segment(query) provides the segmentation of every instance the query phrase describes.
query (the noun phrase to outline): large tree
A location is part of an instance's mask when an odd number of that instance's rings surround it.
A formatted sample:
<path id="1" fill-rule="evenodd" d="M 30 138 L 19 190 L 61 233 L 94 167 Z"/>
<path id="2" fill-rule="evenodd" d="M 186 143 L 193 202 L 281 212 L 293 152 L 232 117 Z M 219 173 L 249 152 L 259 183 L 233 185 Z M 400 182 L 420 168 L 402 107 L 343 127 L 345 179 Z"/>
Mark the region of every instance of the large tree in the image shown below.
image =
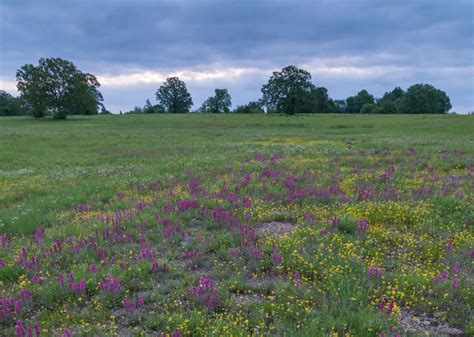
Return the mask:
<path id="1" fill-rule="evenodd" d="M 231 97 L 227 89 L 215 89 L 215 95 L 207 99 L 203 104 L 201 108 L 202 112 L 219 113 L 226 113 L 230 111 L 231 104 Z"/>
<path id="2" fill-rule="evenodd" d="M 442 91 L 428 84 L 416 84 L 409 87 L 402 100 L 400 109 L 402 113 L 417 114 L 443 114 L 448 112 L 452 108 L 449 97 Z"/>
<path id="3" fill-rule="evenodd" d="M 311 92 L 315 87 L 312 83 L 310 73 L 291 65 L 284 68 L 279 72 L 274 72 L 267 84 L 262 87 L 262 101 L 267 108 L 268 111 L 273 112 L 291 114 L 307 112 L 310 112 L 310 99 L 309 99 Z"/>
<path id="4" fill-rule="evenodd" d="M 32 113 L 34 117 L 43 117 L 48 114 L 52 114 L 54 118 L 61 119 L 65 119 L 68 114 L 97 114 L 99 106 L 102 106 L 103 97 L 98 89 L 100 84 L 94 75 L 81 72 L 72 62 L 58 58 L 41 58 L 38 65 L 27 64 L 20 68 L 16 74 L 17 82 L 17 87 L 20 92 L 23 99 L 31 108 Z"/>
<path id="5" fill-rule="evenodd" d="M 174 113 L 182 113 L 189 112 L 191 107 L 193 103 L 191 96 L 187 90 L 186 84 L 177 77 L 169 77 L 156 92 L 156 97 L 160 104 L 165 108 L 167 112 Z"/>

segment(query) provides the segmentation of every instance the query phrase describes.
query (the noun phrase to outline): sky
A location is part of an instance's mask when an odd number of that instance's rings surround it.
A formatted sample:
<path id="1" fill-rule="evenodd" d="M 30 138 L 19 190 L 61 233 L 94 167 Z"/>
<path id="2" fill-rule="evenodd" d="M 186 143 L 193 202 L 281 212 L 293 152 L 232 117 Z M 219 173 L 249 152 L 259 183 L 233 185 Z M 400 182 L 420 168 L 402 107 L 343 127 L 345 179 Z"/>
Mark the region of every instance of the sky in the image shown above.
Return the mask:
<path id="1" fill-rule="evenodd" d="M 275 71 L 291 64 L 311 72 L 314 85 L 328 88 L 329 95 L 335 99 L 346 98 L 365 88 L 377 98 L 398 85 L 404 89 L 415 83 L 428 83 L 448 93 L 455 112 L 464 113 L 474 110 L 474 1 L 470 0 L 351 0 L 239 0 L 235 1 L 219 0 L 81 0 L 72 1 L 50 0 L 1 0 L 0 5 L 0 89 L 17 95 L 15 73 L 23 64 L 37 64 L 40 57 L 59 57 L 72 61 L 81 71 L 95 74 L 100 82 L 105 106 L 114 113 L 144 105 L 147 98 L 156 103 L 155 92 L 168 76 L 177 76 L 184 80 L 193 98 L 195 110 L 218 88 L 228 88 L 234 106 L 261 98 L 261 88 Z"/>

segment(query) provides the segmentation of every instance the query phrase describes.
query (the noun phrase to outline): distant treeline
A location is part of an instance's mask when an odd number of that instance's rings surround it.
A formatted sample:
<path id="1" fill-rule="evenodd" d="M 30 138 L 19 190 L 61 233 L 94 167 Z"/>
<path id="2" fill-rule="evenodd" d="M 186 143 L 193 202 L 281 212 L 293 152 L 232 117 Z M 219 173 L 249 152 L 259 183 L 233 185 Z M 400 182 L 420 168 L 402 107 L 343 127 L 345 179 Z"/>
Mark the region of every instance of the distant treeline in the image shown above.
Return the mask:
<path id="1" fill-rule="evenodd" d="M 295 66 L 287 66 L 280 71 L 274 72 L 266 84 L 261 87 L 262 98 L 231 110 L 232 102 L 228 89 L 215 89 L 214 95 L 208 98 L 199 109 L 192 111 L 193 101 L 185 83 L 177 77 L 170 77 L 159 87 L 155 94 L 157 104 L 152 104 L 148 98 L 143 107 L 136 107 L 125 114 L 178 113 L 261 113 L 296 114 L 327 113 L 382 114 L 441 114 L 448 113 L 452 106 L 446 93 L 428 84 L 414 84 L 405 91 L 399 87 L 387 92 L 380 98 L 376 98 L 364 89 L 346 99 L 334 100 L 329 97 L 327 88 L 317 87 L 312 83 L 310 73 Z M 99 90 L 100 84 L 94 75 L 82 72 L 71 62 L 58 58 L 41 58 L 37 66 L 29 64 L 25 65 L 17 71 L 17 87 L 21 95 L 17 99 L 4 91 L 0 91 L 0 116 L 31 115 L 38 118 L 50 115 L 58 119 L 64 119 L 67 115 L 82 114 L 88 115 L 111 113 L 102 105 L 103 97 Z"/>

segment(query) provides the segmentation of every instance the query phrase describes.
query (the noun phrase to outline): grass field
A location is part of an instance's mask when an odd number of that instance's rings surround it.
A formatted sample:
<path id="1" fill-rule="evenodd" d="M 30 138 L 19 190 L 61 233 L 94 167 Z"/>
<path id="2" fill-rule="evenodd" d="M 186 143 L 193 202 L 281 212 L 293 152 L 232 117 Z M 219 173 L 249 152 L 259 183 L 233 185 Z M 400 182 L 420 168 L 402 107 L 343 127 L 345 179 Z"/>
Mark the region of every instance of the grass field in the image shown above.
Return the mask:
<path id="1" fill-rule="evenodd" d="M 229 336 L 266 335 L 289 336 L 321 336 L 474 335 L 474 192 L 474 119 L 470 116 L 432 115 L 409 116 L 331 115 L 308 116 L 226 115 L 185 115 L 76 116 L 63 121 L 0 117 L 0 335 L 85 336 Z"/>

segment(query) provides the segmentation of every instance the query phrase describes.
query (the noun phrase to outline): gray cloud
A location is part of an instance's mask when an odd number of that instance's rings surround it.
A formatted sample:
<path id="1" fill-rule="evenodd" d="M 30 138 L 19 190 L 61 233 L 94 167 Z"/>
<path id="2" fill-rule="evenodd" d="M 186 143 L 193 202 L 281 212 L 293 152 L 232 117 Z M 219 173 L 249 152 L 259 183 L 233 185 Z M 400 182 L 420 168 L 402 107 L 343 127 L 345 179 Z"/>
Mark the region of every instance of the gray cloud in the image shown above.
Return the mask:
<path id="1" fill-rule="evenodd" d="M 148 71 L 162 74 L 183 73 L 187 71 L 208 72 L 222 71 L 222 77 L 190 79 L 188 85 L 198 106 L 215 87 L 227 86 L 233 95 L 236 104 L 260 97 L 259 90 L 274 70 L 289 64 L 304 66 L 311 70 L 316 84 L 327 86 L 331 95 L 337 98 L 353 94 L 364 87 L 379 96 L 396 85 L 406 86 L 418 82 L 430 82 L 446 91 L 452 99 L 454 108 L 473 109 L 474 10 L 471 1 L 414 1 L 404 0 L 391 3 L 376 0 L 354 1 L 345 0 L 288 1 L 190 1 L 130 1 L 107 1 L 4 0 L 0 6 L 0 77 L 5 88 L 13 82 L 16 69 L 26 63 L 36 63 L 39 57 L 59 56 L 73 61 L 80 69 L 100 75 L 117 76 Z M 161 78 L 156 75 L 156 81 L 118 86 L 104 84 L 103 91 L 107 104 L 124 110 L 143 103 L 145 97 L 152 98 Z M 225 70 L 237 68 L 252 69 L 239 76 L 227 76 Z"/>

